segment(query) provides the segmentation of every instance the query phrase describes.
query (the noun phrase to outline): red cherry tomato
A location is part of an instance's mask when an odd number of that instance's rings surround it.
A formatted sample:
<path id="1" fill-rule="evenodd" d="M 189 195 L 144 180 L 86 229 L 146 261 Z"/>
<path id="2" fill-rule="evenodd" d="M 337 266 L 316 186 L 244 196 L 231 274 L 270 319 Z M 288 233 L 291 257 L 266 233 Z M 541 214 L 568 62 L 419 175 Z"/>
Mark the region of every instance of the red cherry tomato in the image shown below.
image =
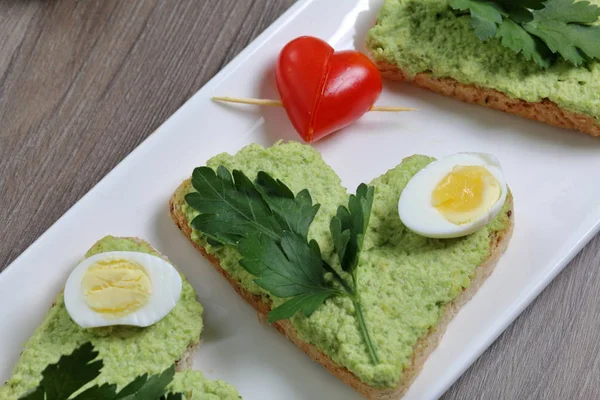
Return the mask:
<path id="1" fill-rule="evenodd" d="M 381 94 L 382 88 L 382 80 L 379 72 L 373 63 L 363 54 L 357 51 L 343 51 L 335 52 L 333 48 L 323 40 L 308 36 L 302 36 L 291 41 L 281 51 L 276 67 L 276 83 L 284 107 L 295 129 L 306 142 L 315 141 L 354 122 L 370 109 Z"/>

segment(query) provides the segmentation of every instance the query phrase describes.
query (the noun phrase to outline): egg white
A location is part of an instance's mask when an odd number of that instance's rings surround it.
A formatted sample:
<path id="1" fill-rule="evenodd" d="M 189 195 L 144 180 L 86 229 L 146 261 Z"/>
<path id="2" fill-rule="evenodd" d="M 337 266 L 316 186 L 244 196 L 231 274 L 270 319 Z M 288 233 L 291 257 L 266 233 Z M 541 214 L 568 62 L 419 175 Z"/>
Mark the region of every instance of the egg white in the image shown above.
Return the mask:
<path id="1" fill-rule="evenodd" d="M 401 221 L 410 230 L 420 235 L 433 238 L 452 238 L 464 236 L 476 232 L 492 221 L 495 216 L 500 212 L 505 202 L 507 194 L 507 188 L 500 163 L 493 155 L 484 153 L 458 153 L 433 162 L 413 176 L 402 192 L 398 204 L 398 210 Z M 454 224 L 448 221 L 432 204 L 432 194 L 438 183 L 457 166 L 484 166 L 498 182 L 500 189 L 500 196 L 498 200 L 486 213 L 475 220 L 464 224 Z"/>
<path id="2" fill-rule="evenodd" d="M 171 264 L 159 257 L 146 253 L 122 251 L 101 253 L 87 258 L 77 265 L 70 275 L 65 285 L 64 298 L 66 308 L 73 321 L 83 328 L 89 328 L 116 325 L 127 325 L 143 327 L 149 326 L 161 320 L 175 307 L 181 295 L 182 289 L 182 279 L 178 272 Z M 90 308 L 86 302 L 82 288 L 82 280 L 87 270 L 98 261 L 106 261 L 108 260 L 128 260 L 139 264 L 143 266 L 151 282 L 151 294 L 146 304 L 137 310 L 127 315 L 117 318 L 108 318 Z"/>

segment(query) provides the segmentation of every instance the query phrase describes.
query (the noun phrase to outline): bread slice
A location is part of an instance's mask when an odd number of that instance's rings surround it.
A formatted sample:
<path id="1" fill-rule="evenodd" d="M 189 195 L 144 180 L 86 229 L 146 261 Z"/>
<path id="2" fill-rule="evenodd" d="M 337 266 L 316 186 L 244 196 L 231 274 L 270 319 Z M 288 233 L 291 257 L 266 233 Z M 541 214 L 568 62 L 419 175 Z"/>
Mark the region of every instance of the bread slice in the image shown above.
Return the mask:
<path id="1" fill-rule="evenodd" d="M 401 397 L 406 391 L 421 369 L 427 358 L 437 346 L 448 325 L 460 308 L 469 301 L 493 270 L 498 260 L 507 247 L 512 231 L 514 218 L 512 202 L 512 196 L 508 195 L 507 204 L 505 208 L 509 222 L 503 231 L 497 231 L 489 237 L 490 243 L 490 250 L 486 261 L 477 267 L 469 287 L 463 291 L 455 300 L 447 304 L 437 325 L 418 341 L 415 345 L 408 365 L 394 388 L 376 388 L 365 383 L 349 370 L 337 364 L 328 356 L 319 350 L 316 346 L 303 341 L 289 320 L 281 320 L 272 324 L 276 329 L 304 351 L 308 355 L 323 366 L 335 376 L 364 396 L 371 399 L 393 399 Z M 170 215 L 176 225 L 198 251 L 215 267 L 218 272 L 226 278 L 235 291 L 251 305 L 257 312 L 260 319 L 266 319 L 266 315 L 271 309 L 271 304 L 258 295 L 253 294 L 246 290 L 221 267 L 218 259 L 206 252 L 204 248 L 192 239 L 192 229 L 185 215 L 181 210 L 185 201 L 184 196 L 189 192 L 190 182 L 189 179 L 180 185 L 170 199 L 169 203 Z"/>
<path id="2" fill-rule="evenodd" d="M 477 104 L 555 126 L 579 131 L 594 136 L 600 136 L 600 120 L 587 115 L 566 110 L 548 99 L 538 102 L 530 102 L 520 99 L 513 98 L 497 90 L 459 82 L 452 78 L 437 78 L 428 72 L 422 72 L 412 76 L 406 71 L 391 63 L 380 61 L 374 61 L 383 77 L 391 80 L 408 82 L 422 88 L 469 103 Z"/>
<path id="3" fill-rule="evenodd" d="M 76 347 L 87 341 L 91 341 L 99 352 L 105 363 L 102 373 L 94 382 L 99 383 L 115 383 L 122 387 L 136 376 L 146 373 L 155 374 L 174 363 L 177 371 L 171 389 L 182 392 L 217 394 L 222 398 L 236 399 L 240 396 L 234 388 L 221 381 L 208 381 L 200 371 L 190 371 L 192 357 L 200 343 L 203 310 L 191 285 L 183 278 L 182 300 L 186 298 L 185 304 L 178 302 L 178 315 L 168 315 L 151 327 L 146 328 L 124 327 L 112 327 L 85 329 L 78 327 L 70 318 L 65 309 L 62 292 L 55 299 L 44 321 L 25 345 L 12 376 L 5 384 L 0 386 L 0 400 L 16 400 L 22 395 L 36 386 L 43 370 L 48 364 L 55 363 L 61 355 L 68 354 Z M 95 243 L 85 257 L 109 251 L 136 251 L 145 252 L 162 258 L 169 263 L 170 261 L 144 240 L 132 237 L 116 237 L 108 236 Z M 159 342 L 161 337 L 167 338 L 169 334 L 177 336 L 177 340 L 171 343 L 171 347 L 165 347 L 163 342 Z M 117 341 L 110 342 L 104 340 L 113 336 L 117 337 Z M 110 352 L 117 346 L 120 352 Z M 112 372 L 106 372 L 107 367 L 112 367 Z M 181 321 L 185 316 L 188 321 Z M 155 325 L 157 329 L 150 331 Z"/>
<path id="4" fill-rule="evenodd" d="M 504 46 L 505 41 L 497 38 L 481 41 L 476 35 L 468 12 L 461 13 L 453 11 L 446 0 L 385 0 L 377 15 L 377 21 L 366 35 L 366 50 L 384 77 L 393 80 L 409 82 L 417 86 L 470 103 L 477 104 L 559 127 L 577 130 L 593 136 L 600 136 L 600 61 L 590 60 L 580 66 L 576 67 L 565 61 L 558 60 L 547 68 L 541 68 L 533 61 Z M 600 6 L 600 0 L 589 0 L 591 4 Z"/>

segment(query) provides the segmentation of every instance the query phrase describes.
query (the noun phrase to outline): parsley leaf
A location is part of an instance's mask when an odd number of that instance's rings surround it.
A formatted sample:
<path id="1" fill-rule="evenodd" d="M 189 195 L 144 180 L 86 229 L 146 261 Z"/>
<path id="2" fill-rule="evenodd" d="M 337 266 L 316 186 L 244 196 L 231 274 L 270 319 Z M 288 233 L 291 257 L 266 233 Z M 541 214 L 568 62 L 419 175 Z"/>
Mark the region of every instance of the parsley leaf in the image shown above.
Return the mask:
<path id="1" fill-rule="evenodd" d="M 462 11 L 469 10 L 471 15 L 471 23 L 475 31 L 475 33 L 480 40 L 486 40 L 495 36 L 497 27 L 502 21 L 502 9 L 496 4 L 492 2 L 472 0 L 451 0 L 449 5 L 453 8 Z"/>
<path id="2" fill-rule="evenodd" d="M 45 400 L 45 398 L 44 389 L 40 386 L 37 387 L 37 388 L 27 393 L 19 398 L 19 400 Z"/>
<path id="3" fill-rule="evenodd" d="M 87 343 L 73 351 L 70 355 L 62 356 L 58 362 L 47 366 L 42 375 L 42 379 L 38 388 L 33 392 L 23 397 L 23 400 L 43 399 L 50 400 L 60 400 L 67 399 L 80 388 L 100 375 L 100 371 L 103 365 L 101 360 L 93 361 L 98 357 L 98 352 L 93 350 L 91 343 Z"/>
<path id="4" fill-rule="evenodd" d="M 498 2 L 504 5 L 509 6 L 520 6 L 531 9 L 542 9 L 544 6 L 544 2 L 547 0 L 499 0 Z"/>
<path id="5" fill-rule="evenodd" d="M 551 51 L 559 54 L 565 59 L 575 65 L 580 65 L 585 61 L 585 57 L 600 59 L 600 26 L 586 25 L 596 22 L 600 16 L 600 8 L 585 1 L 575 2 L 571 0 L 550 0 L 544 9 L 533 12 L 534 17 L 532 21 L 523 26 L 528 32 L 544 41 Z"/>
<path id="6" fill-rule="evenodd" d="M 216 172 L 206 166 L 194 169 L 192 177 L 192 186 L 201 187 L 201 191 L 188 194 L 184 199 L 194 208 L 202 213 L 191 222 L 193 227 L 203 232 L 210 238 L 221 243 L 235 245 L 243 238 L 260 232 L 276 240 L 281 234 L 281 227 L 260 193 L 244 174 L 238 171 L 233 171 L 233 177 L 225 167 L 218 168 Z"/>
<path id="7" fill-rule="evenodd" d="M 182 400 L 182 394 L 165 394 L 166 388 L 172 380 L 175 372 L 173 365 L 159 375 L 149 376 L 145 374 L 136 378 L 119 392 L 116 391 L 117 386 L 113 384 L 94 385 L 73 397 L 72 396 L 84 386 L 98 377 L 103 366 L 103 361 L 97 358 L 99 353 L 93 349 L 92 343 L 87 342 L 68 355 L 61 356 L 57 363 L 48 365 L 42 373 L 42 378 L 38 387 L 26 394 L 20 397 L 20 400 L 145 400 Z"/>
<path id="8" fill-rule="evenodd" d="M 358 280 L 356 274 L 360 259 L 360 255 L 369 221 L 374 197 L 374 187 L 369 187 L 362 183 L 357 189 L 356 195 L 350 195 L 348 203 L 348 207 L 339 206 L 335 217 L 333 217 L 330 223 L 330 230 L 337 255 L 343 270 L 351 274 L 353 282 L 353 294 L 350 296 L 353 302 L 361 331 L 365 337 L 365 342 L 370 355 L 372 359 L 378 362 L 376 351 L 367 329 L 363 310 L 359 294 Z"/>
<path id="9" fill-rule="evenodd" d="M 549 67 L 554 57 L 559 56 L 578 67 L 587 59 L 600 59 L 600 26 L 594 25 L 600 17 L 600 7 L 587 1 L 565 0 L 449 0 L 450 7 L 461 12 L 470 11 L 471 23 L 478 38 L 484 41 L 495 37 L 500 38 L 502 44 L 544 68 Z"/>
<path id="10" fill-rule="evenodd" d="M 292 233 L 285 232 L 278 243 L 263 235 L 247 238 L 240 242 L 239 249 L 243 257 L 240 263 L 246 270 L 257 278 L 253 281 L 275 296 L 284 298 L 330 290 L 325 281 L 320 250 L 318 244 L 314 240 L 307 244 L 306 239 Z"/>
<path id="11" fill-rule="evenodd" d="M 522 53 L 527 60 L 532 60 L 542 67 L 546 68 L 551 65 L 551 53 L 545 44 L 539 39 L 533 36 L 529 35 L 527 31 L 520 25 L 511 19 L 505 19 L 500 26 L 499 31 L 499 35 L 501 38 L 501 42 L 504 46 L 509 48 L 518 53 Z"/>
<path id="12" fill-rule="evenodd" d="M 306 190 L 295 196 L 282 182 L 273 180 L 265 173 L 260 174 L 257 188 L 242 172 L 234 170 L 232 175 L 225 167 L 220 166 L 216 172 L 207 166 L 194 169 L 192 176 L 192 186 L 203 189 L 186 195 L 185 200 L 193 208 L 202 213 L 192 221 L 192 226 L 214 241 L 226 244 L 237 245 L 241 239 L 261 233 L 277 241 L 287 229 L 306 237 L 309 226 L 318 210 L 318 205 L 312 207 L 312 200 Z"/>
<path id="13" fill-rule="evenodd" d="M 350 195 L 348 204 L 348 208 L 342 206 L 338 207 L 337 215 L 331 219 L 330 228 L 335 248 L 343 270 L 350 273 L 355 277 L 355 272 L 359 262 L 359 256 L 361 251 L 371 212 L 372 205 L 374 197 L 374 188 L 361 183 L 357 190 L 356 195 Z"/>
<path id="14" fill-rule="evenodd" d="M 183 400 L 183 394 L 181 393 L 169 393 L 166 395 L 161 397 L 160 400 Z M 188 393 L 187 397 L 190 398 L 192 397 L 192 393 L 190 390 L 190 393 Z"/>
<path id="15" fill-rule="evenodd" d="M 110 399 L 115 399 L 116 391 L 116 385 L 104 384 L 100 386 L 95 385 L 87 389 L 72 399 L 74 400 L 87 400 Z"/>
<path id="16" fill-rule="evenodd" d="M 308 230 L 319 208 L 318 204 L 313 205 L 309 190 L 303 190 L 296 195 L 281 181 L 273 178 L 263 171 L 258 173 L 256 183 L 252 183 L 242 172 L 235 170 L 231 173 L 222 165 L 215 171 L 207 167 L 196 168 L 192 175 L 192 185 L 196 191 L 185 196 L 186 203 L 201 213 L 191 221 L 191 225 L 211 240 L 235 246 L 241 255 L 240 265 L 255 277 L 254 282 L 274 296 L 287 300 L 269 312 L 269 322 L 292 318 L 299 311 L 308 317 L 329 298 L 335 296 L 347 296 L 354 302 L 359 322 L 359 329 L 374 363 L 378 362 L 365 322 L 356 286 L 356 268 L 364 234 L 369 218 L 373 196 L 373 189 L 361 184 L 356 196 L 350 196 L 349 209 L 340 207 L 332 229 L 337 229 L 333 235 L 341 258 L 345 260 L 342 264 L 343 270 L 352 274 L 354 285 L 350 286 L 339 273 L 323 260 L 318 243 L 308 239 Z M 330 273 L 337 285 L 326 279 L 325 275 Z"/>
<path id="17" fill-rule="evenodd" d="M 171 366 L 159 375 L 153 375 L 149 377 L 145 374 L 137 377 L 120 391 L 114 398 L 114 400 L 133 400 L 158 399 L 163 396 L 167 389 L 166 388 L 173 379 L 175 371 L 174 366 Z"/>
<path id="18" fill-rule="evenodd" d="M 504 8 L 512 20 L 519 23 L 524 22 L 530 22 L 533 18 L 532 10 L 543 9 L 545 0 L 497 0 Z"/>
<path id="19" fill-rule="evenodd" d="M 330 289 L 319 292 L 315 292 L 299 295 L 287 301 L 269 312 L 269 322 L 274 322 L 279 320 L 291 318 L 295 313 L 299 311 L 309 316 L 329 298 L 337 294 L 336 292 Z"/>
<path id="20" fill-rule="evenodd" d="M 260 171 L 257 176 L 257 186 L 259 191 L 263 194 L 263 198 L 267 203 L 284 229 L 298 234 L 301 236 L 306 237 L 308 233 L 309 227 L 313 220 L 319 209 L 319 204 L 313 205 L 311 196 L 306 189 L 299 192 L 295 198 L 292 191 L 282 182 L 274 179 L 265 172 Z"/>

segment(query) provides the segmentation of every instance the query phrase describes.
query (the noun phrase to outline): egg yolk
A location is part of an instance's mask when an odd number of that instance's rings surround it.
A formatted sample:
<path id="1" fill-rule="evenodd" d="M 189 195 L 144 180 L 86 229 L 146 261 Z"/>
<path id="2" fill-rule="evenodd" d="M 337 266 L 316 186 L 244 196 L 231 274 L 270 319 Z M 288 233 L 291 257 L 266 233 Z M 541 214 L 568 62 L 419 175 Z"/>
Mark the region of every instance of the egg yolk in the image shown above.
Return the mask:
<path id="1" fill-rule="evenodd" d="M 108 318 L 118 318 L 130 314 L 147 304 L 152 292 L 151 282 L 144 268 L 140 265 L 128 260 L 118 259 L 112 260 L 100 261 L 92 265 L 86 272 L 82 280 L 82 289 L 86 303 L 90 308 Z"/>
<path id="2" fill-rule="evenodd" d="M 440 181 L 435 188 L 432 195 L 432 205 L 450 222 L 456 224 L 464 224 L 470 222 L 487 213 L 490 208 L 499 200 L 501 193 L 500 185 L 494 177 L 485 167 L 479 166 L 457 166 Z"/>

